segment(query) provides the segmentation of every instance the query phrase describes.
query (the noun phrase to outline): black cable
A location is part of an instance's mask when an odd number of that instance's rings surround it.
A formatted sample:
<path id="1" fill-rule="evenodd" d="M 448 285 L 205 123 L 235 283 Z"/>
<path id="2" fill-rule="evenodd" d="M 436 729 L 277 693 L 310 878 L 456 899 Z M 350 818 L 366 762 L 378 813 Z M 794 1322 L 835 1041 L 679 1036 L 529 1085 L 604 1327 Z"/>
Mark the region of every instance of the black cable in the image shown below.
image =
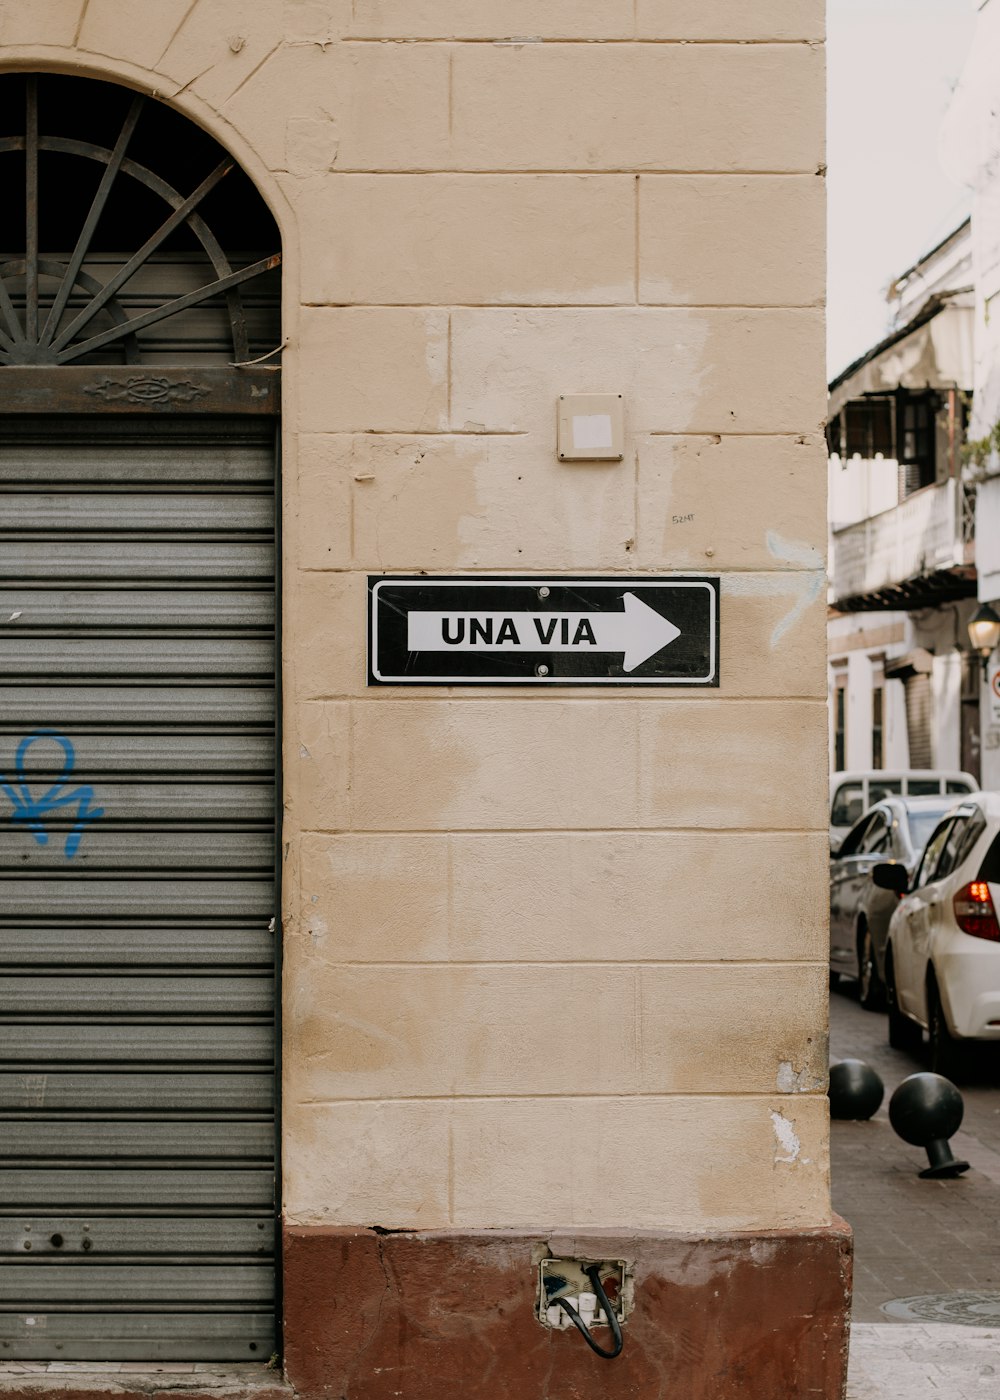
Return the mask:
<path id="1" fill-rule="evenodd" d="M 615 1359 L 622 1352 L 623 1340 L 620 1325 L 614 1310 L 600 1281 L 599 1274 L 600 1265 L 593 1265 L 585 1268 L 584 1272 L 590 1280 L 601 1307 L 610 1325 L 614 1339 L 613 1349 L 605 1349 L 597 1343 L 575 1307 L 565 1298 L 556 1298 L 556 1303 L 565 1311 L 588 1345 L 596 1354 L 606 1359 Z"/>

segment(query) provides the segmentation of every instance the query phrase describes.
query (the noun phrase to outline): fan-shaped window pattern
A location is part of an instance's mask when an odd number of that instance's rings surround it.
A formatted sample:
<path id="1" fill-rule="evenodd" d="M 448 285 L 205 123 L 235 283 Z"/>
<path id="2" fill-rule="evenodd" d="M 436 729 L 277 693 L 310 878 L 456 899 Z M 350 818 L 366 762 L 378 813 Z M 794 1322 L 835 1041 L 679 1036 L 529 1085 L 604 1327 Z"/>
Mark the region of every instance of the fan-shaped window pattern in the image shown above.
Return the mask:
<path id="1" fill-rule="evenodd" d="M 235 162 L 212 139 L 163 104 L 114 85 L 60 75 L 12 75 L 0 79 L 0 171 L 4 192 L 0 216 L 0 365 L 244 363 L 277 349 L 279 338 L 279 233 L 261 197 Z"/>

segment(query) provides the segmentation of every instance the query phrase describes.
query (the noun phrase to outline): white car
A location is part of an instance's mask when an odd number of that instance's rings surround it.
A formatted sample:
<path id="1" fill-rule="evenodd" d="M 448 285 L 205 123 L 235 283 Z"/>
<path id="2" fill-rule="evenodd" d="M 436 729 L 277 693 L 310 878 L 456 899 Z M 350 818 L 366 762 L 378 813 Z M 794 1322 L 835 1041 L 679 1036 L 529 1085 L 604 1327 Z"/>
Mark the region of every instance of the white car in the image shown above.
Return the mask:
<path id="1" fill-rule="evenodd" d="M 830 776 L 830 845 L 832 854 L 836 852 L 852 827 L 871 806 L 891 796 L 913 797 L 943 794 L 952 795 L 956 801 L 965 794 L 977 791 L 980 786 L 972 775 L 960 771 L 942 770 L 878 770 L 835 772 Z"/>
<path id="2" fill-rule="evenodd" d="M 872 870 L 874 884 L 896 892 L 900 901 L 890 920 L 885 963 L 890 1045 L 913 1050 L 921 1041 L 921 1028 L 928 1030 L 932 1069 L 951 1078 L 961 1068 L 963 1043 L 1000 1039 L 1000 925 L 996 913 L 1000 902 L 1000 793 L 976 793 L 950 810 L 934 830 L 911 882 L 902 863 L 881 863 Z"/>

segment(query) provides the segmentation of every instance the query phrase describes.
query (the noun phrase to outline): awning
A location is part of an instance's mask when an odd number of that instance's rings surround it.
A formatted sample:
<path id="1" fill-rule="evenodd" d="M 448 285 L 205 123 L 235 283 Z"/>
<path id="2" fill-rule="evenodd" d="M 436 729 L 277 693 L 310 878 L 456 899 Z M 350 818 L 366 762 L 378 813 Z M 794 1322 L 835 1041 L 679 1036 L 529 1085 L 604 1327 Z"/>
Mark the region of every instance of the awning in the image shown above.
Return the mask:
<path id="1" fill-rule="evenodd" d="M 904 681 L 917 674 L 930 674 L 933 669 L 933 655 L 927 650 L 920 647 L 902 656 L 886 660 L 884 664 L 884 675 L 886 679 L 896 679 Z"/>
<path id="2" fill-rule="evenodd" d="M 848 402 L 868 395 L 889 394 L 902 387 L 916 392 L 927 389 L 972 391 L 973 385 L 973 332 L 974 310 L 971 293 L 955 293 L 927 314 L 926 308 L 917 322 L 886 339 L 844 372 L 831 386 L 828 413 L 834 418 Z"/>

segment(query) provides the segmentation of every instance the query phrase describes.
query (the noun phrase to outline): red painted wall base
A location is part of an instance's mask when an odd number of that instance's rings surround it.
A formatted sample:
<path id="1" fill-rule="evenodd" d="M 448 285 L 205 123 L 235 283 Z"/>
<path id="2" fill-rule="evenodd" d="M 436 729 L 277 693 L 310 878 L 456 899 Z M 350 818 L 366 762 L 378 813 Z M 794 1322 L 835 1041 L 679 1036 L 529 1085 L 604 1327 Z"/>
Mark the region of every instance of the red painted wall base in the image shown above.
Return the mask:
<path id="1" fill-rule="evenodd" d="M 545 1400 L 780 1400 L 801 1396 L 840 1400 L 845 1386 L 851 1274 L 850 1228 L 839 1221 L 829 1228 L 700 1238 L 645 1232 L 377 1232 L 367 1228 L 285 1227 L 285 1366 L 287 1379 L 306 1400 Z M 635 1267 L 635 1309 L 624 1328 L 624 1353 L 612 1362 L 593 1356 L 578 1333 L 545 1330 L 535 1318 L 538 1245 L 557 1257 L 624 1258 Z"/>

